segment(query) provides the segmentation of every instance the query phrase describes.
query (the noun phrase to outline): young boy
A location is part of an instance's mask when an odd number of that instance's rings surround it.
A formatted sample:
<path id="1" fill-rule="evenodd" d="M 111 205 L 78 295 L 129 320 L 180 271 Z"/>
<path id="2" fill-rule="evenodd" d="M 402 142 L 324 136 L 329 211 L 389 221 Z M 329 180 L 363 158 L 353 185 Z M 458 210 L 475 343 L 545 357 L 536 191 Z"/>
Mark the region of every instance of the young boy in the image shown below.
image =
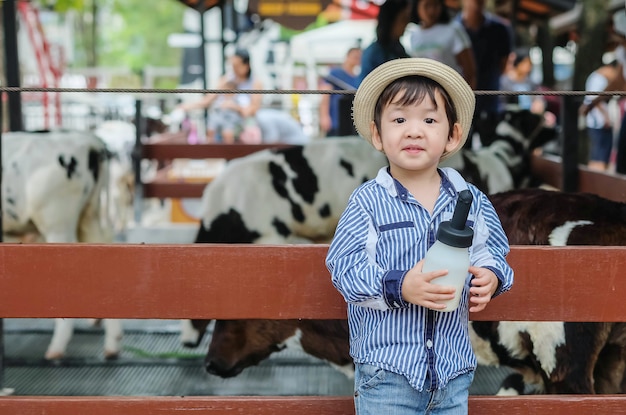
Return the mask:
<path id="1" fill-rule="evenodd" d="M 379 66 L 364 79 L 356 93 L 353 106 L 353 118 L 357 132 L 388 158 L 389 166 L 381 169 L 376 178 L 365 183 L 354 191 L 340 220 L 326 260 L 334 285 L 348 302 L 351 354 L 355 363 L 355 405 L 357 414 L 467 414 L 468 388 L 473 379 L 476 362 L 468 334 L 468 311 L 477 312 L 483 310 L 491 298 L 511 289 L 513 273 L 505 258 L 509 251 L 509 245 L 495 210 L 485 195 L 462 178 L 454 169 L 438 168 L 438 163 L 463 147 L 471 125 L 475 102 L 474 93 L 458 72 L 442 63 L 422 58 L 395 59 Z M 459 191 L 469 189 L 474 197 L 467 221 L 474 233 L 467 279 L 459 308 L 450 312 L 441 312 L 446 306 L 441 302 L 454 298 L 454 288 L 434 284 L 433 280 L 446 274 L 446 269 L 422 273 L 423 257 L 434 242 L 439 223 L 452 218 Z"/>

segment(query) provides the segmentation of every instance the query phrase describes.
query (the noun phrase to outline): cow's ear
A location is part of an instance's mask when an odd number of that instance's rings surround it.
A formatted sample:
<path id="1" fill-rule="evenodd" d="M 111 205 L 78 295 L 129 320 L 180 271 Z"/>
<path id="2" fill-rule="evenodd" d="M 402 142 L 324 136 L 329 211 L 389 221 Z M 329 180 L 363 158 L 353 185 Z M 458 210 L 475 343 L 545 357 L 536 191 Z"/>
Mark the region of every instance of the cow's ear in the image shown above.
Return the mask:
<path id="1" fill-rule="evenodd" d="M 380 135 L 377 127 L 374 121 L 371 121 L 370 126 L 371 137 L 372 145 L 379 151 L 383 152 L 383 146 L 382 139 Z"/>

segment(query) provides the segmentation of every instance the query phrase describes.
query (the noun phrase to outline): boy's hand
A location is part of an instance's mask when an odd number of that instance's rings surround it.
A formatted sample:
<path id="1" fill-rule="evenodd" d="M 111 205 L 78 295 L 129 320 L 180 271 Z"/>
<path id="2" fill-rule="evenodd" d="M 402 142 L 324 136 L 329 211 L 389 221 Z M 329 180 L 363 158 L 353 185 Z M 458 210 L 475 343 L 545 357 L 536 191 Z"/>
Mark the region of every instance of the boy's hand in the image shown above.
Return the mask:
<path id="1" fill-rule="evenodd" d="M 444 310 L 447 305 L 440 303 L 454 298 L 455 288 L 450 286 L 443 286 L 431 283 L 433 279 L 443 276 L 447 274 L 447 270 L 440 270 L 424 273 L 422 273 L 422 269 L 424 260 L 421 260 L 411 269 L 406 274 L 401 287 L 401 293 L 404 300 L 411 303 L 436 310 Z"/>
<path id="2" fill-rule="evenodd" d="M 474 303 L 474 305 L 470 307 L 469 312 L 478 312 L 484 310 L 490 301 L 498 286 L 498 278 L 492 271 L 486 268 L 471 266 L 468 270 L 475 276 L 471 281 L 472 286 L 470 289 L 470 303 Z"/>

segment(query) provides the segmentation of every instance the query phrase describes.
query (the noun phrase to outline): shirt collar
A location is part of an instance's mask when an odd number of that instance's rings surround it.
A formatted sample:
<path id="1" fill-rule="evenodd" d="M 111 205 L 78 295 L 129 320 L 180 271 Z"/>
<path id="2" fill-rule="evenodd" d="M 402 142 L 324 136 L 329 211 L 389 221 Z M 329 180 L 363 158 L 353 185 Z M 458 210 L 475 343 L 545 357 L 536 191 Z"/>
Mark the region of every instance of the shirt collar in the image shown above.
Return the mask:
<path id="1" fill-rule="evenodd" d="M 380 169 L 376 177 L 375 182 L 388 191 L 390 197 L 400 197 L 406 200 L 409 192 L 401 183 L 392 177 L 389 171 L 389 167 L 385 166 Z M 437 169 L 442 179 L 441 186 L 442 190 L 452 197 L 454 197 L 457 193 L 453 185 L 445 173 L 441 169 Z"/>

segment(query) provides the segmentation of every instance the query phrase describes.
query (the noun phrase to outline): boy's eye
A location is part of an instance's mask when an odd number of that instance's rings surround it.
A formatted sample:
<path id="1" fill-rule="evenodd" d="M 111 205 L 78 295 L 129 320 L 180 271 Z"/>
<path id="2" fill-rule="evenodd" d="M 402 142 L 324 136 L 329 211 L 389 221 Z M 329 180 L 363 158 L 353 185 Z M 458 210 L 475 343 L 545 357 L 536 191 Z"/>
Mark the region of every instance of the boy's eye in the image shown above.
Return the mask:
<path id="1" fill-rule="evenodd" d="M 400 118 L 395 118 L 394 121 L 395 122 L 399 124 L 401 124 L 405 122 L 406 120 L 405 118 L 399 117 Z"/>
<path id="2" fill-rule="evenodd" d="M 431 124 L 435 122 L 435 120 L 431 118 L 427 118 L 423 121 L 427 124 Z"/>

